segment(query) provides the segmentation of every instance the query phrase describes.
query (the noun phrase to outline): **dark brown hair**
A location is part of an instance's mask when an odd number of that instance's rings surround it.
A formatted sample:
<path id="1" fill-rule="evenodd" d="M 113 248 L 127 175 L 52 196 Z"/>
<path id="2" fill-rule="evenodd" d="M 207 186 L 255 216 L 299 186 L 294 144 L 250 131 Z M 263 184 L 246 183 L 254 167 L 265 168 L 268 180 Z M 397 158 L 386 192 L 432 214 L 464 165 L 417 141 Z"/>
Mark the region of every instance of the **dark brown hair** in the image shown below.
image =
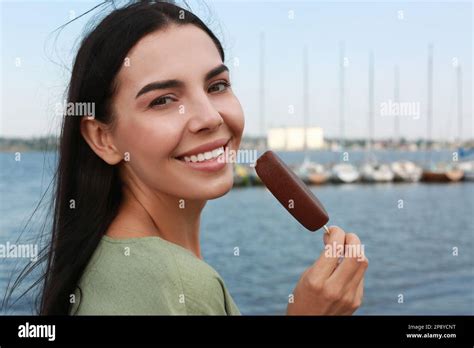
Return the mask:
<path id="1" fill-rule="evenodd" d="M 39 262 L 45 262 L 45 270 L 37 283 L 42 284 L 38 312 L 44 315 L 64 315 L 69 313 L 71 304 L 70 300 L 85 269 L 99 242 L 118 212 L 122 196 L 121 184 L 117 166 L 109 165 L 96 155 L 83 138 L 80 129 L 81 117 L 63 117 L 62 127 L 59 144 L 59 159 L 55 177 L 54 202 L 52 228 L 49 242 Z M 103 19 L 82 41 L 75 59 L 68 89 L 67 103 L 95 103 L 95 118 L 105 124 L 110 124 L 114 117 L 111 111 L 111 98 L 114 94 L 116 77 L 129 51 L 141 38 L 155 31 L 163 29 L 170 25 L 194 25 L 206 32 L 214 42 L 224 63 L 224 52 L 220 42 L 208 27 L 195 15 L 189 11 L 170 2 L 155 2 L 141 1 L 114 10 Z M 71 200 L 74 200 L 75 208 L 71 209 Z"/>

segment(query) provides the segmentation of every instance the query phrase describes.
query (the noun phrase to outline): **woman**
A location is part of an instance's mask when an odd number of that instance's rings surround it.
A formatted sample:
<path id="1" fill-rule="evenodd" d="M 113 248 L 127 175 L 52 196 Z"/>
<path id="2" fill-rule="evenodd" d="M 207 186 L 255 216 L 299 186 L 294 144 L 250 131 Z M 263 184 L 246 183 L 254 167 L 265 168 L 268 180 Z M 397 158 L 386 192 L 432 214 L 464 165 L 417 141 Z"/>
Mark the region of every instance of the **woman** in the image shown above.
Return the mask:
<path id="1" fill-rule="evenodd" d="M 224 63 L 224 52 L 219 41 L 203 22 L 189 11 L 168 3 L 149 4 L 142 1 L 114 11 L 99 23 L 82 42 L 75 60 L 68 92 L 68 103 L 92 103 L 95 115 L 65 116 L 60 141 L 52 241 L 41 304 L 41 314 L 240 314 L 221 277 L 202 260 L 199 239 L 200 216 L 207 200 L 223 196 L 233 185 L 232 165 L 221 161 L 224 150 L 238 150 L 244 126 L 243 111 L 230 86 L 229 72 Z M 304 272 L 294 291 L 294 300 L 288 305 L 288 314 L 350 314 L 360 305 L 363 294 L 363 277 L 368 262 L 348 257 L 338 266 L 338 258 L 323 255 Z M 358 237 L 333 226 L 325 241 L 329 245 L 360 244 Z"/>

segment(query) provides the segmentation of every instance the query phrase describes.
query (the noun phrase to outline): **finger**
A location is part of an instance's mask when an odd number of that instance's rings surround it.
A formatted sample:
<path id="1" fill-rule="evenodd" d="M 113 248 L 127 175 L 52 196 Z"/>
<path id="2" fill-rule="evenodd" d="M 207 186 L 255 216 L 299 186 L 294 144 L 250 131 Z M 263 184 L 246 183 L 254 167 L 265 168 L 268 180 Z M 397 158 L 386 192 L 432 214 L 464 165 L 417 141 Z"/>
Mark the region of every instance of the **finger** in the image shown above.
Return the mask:
<path id="1" fill-rule="evenodd" d="M 357 305 L 359 307 L 362 303 L 364 291 L 364 278 L 363 276 L 359 283 L 356 290 L 355 295 L 354 301 Z"/>
<path id="2" fill-rule="evenodd" d="M 356 294 L 356 298 L 362 300 L 364 291 L 364 277 L 362 277 L 358 286 L 357 292 Z"/>
<path id="3" fill-rule="evenodd" d="M 353 307 L 351 308 L 347 311 L 341 314 L 344 315 L 351 315 L 362 305 L 364 290 L 364 278 L 362 278 L 357 286 L 357 288 L 355 292 L 354 291 Z"/>
<path id="4" fill-rule="evenodd" d="M 343 251 L 345 239 L 345 232 L 340 228 L 336 226 L 332 226 L 329 228 L 330 232 L 330 235 L 324 234 L 325 250 L 321 254 L 314 264 L 312 268 L 312 272 L 317 272 L 317 276 L 323 279 L 327 279 L 331 275 L 338 264 L 338 257 L 333 253 L 338 251 L 339 249 L 342 253 Z"/>
<path id="5" fill-rule="evenodd" d="M 355 289 L 363 278 L 364 278 L 366 270 L 367 270 L 369 263 L 368 259 L 364 255 L 362 258 L 358 259 L 359 265 L 359 267 L 351 280 L 346 288 Z"/>
<path id="6" fill-rule="evenodd" d="M 343 260 L 331 276 L 331 280 L 339 283 L 346 284 L 350 282 L 356 274 L 359 269 L 364 267 L 364 262 L 359 261 L 363 258 L 363 249 L 360 240 L 356 234 L 352 233 L 346 233 L 345 238 L 344 258 Z"/>
<path id="7" fill-rule="evenodd" d="M 345 233 L 340 227 L 336 226 L 331 226 L 328 228 L 329 232 L 330 233 L 325 232 L 323 235 L 323 241 L 326 246 L 328 244 L 330 235 L 337 230 L 341 230 Z"/>

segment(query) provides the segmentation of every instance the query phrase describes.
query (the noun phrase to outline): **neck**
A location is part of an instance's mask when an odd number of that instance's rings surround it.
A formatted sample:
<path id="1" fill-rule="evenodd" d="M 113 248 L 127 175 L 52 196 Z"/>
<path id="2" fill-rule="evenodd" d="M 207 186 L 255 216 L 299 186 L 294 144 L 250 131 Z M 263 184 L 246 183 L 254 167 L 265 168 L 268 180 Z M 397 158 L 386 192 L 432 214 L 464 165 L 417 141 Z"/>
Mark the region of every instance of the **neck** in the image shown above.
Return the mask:
<path id="1" fill-rule="evenodd" d="M 112 236 L 151 236 L 158 236 L 170 242 L 174 243 L 187 249 L 194 253 L 198 258 L 202 258 L 200 248 L 200 239 L 199 233 L 201 212 L 207 201 L 195 200 L 186 200 L 165 194 L 165 193 L 139 189 L 139 187 L 123 185 L 123 200 L 118 214 L 116 218 L 109 229 L 108 234 Z"/>

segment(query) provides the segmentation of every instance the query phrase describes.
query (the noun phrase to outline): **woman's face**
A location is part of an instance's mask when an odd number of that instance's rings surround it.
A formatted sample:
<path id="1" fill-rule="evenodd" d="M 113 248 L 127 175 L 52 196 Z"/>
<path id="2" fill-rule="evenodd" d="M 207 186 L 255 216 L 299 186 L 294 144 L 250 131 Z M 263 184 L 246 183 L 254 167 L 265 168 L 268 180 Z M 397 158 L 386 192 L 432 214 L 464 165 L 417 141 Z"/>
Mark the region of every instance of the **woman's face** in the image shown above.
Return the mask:
<path id="1" fill-rule="evenodd" d="M 124 156 L 122 177 L 125 182 L 132 179 L 150 189 L 184 199 L 212 199 L 223 195 L 230 190 L 233 184 L 232 164 L 222 162 L 221 150 L 237 150 L 240 144 L 244 123 L 243 111 L 237 98 L 229 87 L 229 74 L 212 39 L 201 29 L 193 25 L 172 26 L 148 35 L 140 40 L 129 53 L 117 77 L 117 91 L 112 101 L 112 108 L 117 118 L 112 135 L 115 146 Z"/>

